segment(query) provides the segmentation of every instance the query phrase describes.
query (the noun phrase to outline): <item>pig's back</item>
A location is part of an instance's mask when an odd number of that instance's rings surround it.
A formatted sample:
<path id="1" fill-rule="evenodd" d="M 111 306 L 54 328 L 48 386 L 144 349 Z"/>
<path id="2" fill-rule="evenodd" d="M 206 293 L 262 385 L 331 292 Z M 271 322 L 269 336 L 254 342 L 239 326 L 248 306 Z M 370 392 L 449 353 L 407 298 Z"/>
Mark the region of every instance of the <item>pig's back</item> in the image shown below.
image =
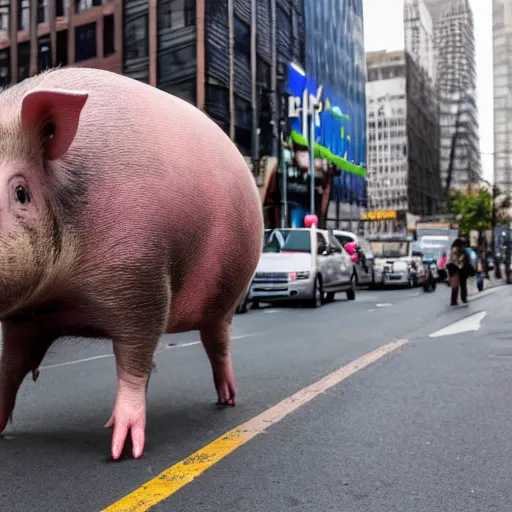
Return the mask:
<path id="1" fill-rule="evenodd" d="M 87 217 L 92 240 L 88 241 L 93 249 L 89 257 L 103 260 L 115 253 L 119 264 L 131 264 L 134 257 L 151 262 L 168 261 L 173 296 L 170 331 L 194 329 L 200 320 L 227 312 L 237 299 L 255 269 L 261 250 L 263 227 L 260 198 L 254 180 L 243 158 L 227 136 L 216 124 L 196 108 L 171 95 L 117 74 L 86 68 L 68 68 L 48 73 L 39 86 L 78 89 L 89 91 L 89 97 L 82 113 L 77 136 L 64 160 L 71 166 L 78 161 L 91 174 L 90 205 Z"/>

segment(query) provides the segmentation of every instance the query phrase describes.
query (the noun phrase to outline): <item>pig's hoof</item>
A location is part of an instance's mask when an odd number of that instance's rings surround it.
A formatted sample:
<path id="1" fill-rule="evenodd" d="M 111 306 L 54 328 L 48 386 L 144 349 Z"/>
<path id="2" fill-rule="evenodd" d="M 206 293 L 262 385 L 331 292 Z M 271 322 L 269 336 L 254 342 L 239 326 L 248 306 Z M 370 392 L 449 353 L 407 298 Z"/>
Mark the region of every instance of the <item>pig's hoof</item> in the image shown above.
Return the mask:
<path id="1" fill-rule="evenodd" d="M 235 399 L 236 391 L 234 381 L 226 381 L 217 387 L 218 397 L 217 405 L 222 406 L 231 406 L 231 407 L 235 406 Z"/>
<path id="2" fill-rule="evenodd" d="M 133 457 L 137 459 L 143 455 L 145 440 L 145 413 L 136 417 L 131 417 L 127 415 L 119 414 L 114 413 L 105 426 L 114 428 L 112 440 L 111 453 L 113 459 L 117 460 L 121 457 L 129 430 L 131 432 L 132 450 Z"/>

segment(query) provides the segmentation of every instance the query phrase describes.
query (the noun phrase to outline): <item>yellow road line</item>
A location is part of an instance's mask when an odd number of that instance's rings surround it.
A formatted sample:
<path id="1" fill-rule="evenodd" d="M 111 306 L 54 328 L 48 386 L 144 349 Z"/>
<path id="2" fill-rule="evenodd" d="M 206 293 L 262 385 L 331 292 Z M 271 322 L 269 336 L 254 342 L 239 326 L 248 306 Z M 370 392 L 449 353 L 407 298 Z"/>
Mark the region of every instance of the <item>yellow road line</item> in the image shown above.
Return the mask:
<path id="1" fill-rule="evenodd" d="M 409 340 L 398 340 L 368 353 L 335 371 L 311 385 L 299 391 L 255 417 L 228 432 L 205 447 L 161 473 L 156 477 L 101 512 L 140 512 L 147 511 L 153 506 L 169 497 L 236 449 L 281 420 L 285 417 L 317 396 L 331 388 L 357 372 L 375 362 L 381 358 L 406 344 Z"/>

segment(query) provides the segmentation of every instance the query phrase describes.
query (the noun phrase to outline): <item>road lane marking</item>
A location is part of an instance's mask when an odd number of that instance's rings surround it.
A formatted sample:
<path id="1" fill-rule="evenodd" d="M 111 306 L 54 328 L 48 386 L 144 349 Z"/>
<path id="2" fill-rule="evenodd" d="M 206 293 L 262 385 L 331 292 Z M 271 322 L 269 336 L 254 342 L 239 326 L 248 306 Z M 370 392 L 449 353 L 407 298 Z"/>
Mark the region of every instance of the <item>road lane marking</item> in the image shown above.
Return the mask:
<path id="1" fill-rule="evenodd" d="M 482 320 L 486 317 L 487 313 L 486 311 L 483 311 L 464 318 L 449 325 L 429 335 L 430 338 L 434 338 L 459 334 L 467 332 L 477 331 L 480 329 Z"/>
<path id="2" fill-rule="evenodd" d="M 179 462 L 101 512 L 145 512 L 160 502 L 168 498 L 232 452 L 269 428 L 302 406 L 359 371 L 408 343 L 408 340 L 403 339 L 384 345 L 340 368 L 316 382 L 302 389 L 260 414 L 239 426 L 229 431 L 214 441 L 185 459 Z"/>
<path id="3" fill-rule="evenodd" d="M 390 307 L 393 305 L 390 303 L 379 303 L 375 305 L 377 306 L 375 307 L 380 308 Z"/>
<path id="4" fill-rule="evenodd" d="M 40 370 L 44 370 L 62 367 L 84 363 L 114 357 L 113 353 L 107 354 L 95 356 L 87 358 L 59 363 L 39 367 Z M 191 342 L 187 342 L 171 346 L 166 346 L 163 348 L 156 351 L 156 355 L 164 352 L 171 349 L 175 349 L 188 347 L 200 344 L 202 342 L 199 340 Z M 258 333 L 251 333 L 232 337 L 231 340 L 236 340 L 256 336 L 262 333 L 256 332 Z"/>

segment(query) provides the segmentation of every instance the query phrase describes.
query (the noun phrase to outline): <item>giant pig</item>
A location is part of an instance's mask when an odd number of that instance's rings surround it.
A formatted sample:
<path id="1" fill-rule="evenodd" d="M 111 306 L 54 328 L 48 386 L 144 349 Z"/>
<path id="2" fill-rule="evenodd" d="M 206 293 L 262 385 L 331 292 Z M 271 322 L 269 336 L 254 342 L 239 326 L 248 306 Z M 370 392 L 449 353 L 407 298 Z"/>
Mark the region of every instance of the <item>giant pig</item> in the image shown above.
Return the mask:
<path id="1" fill-rule="evenodd" d="M 0 433 L 5 429 L 14 407 L 18 388 L 28 373 L 37 376 L 39 366 L 51 344 L 62 335 L 111 338 L 117 371 L 117 395 L 108 426 L 113 427 L 111 454 L 118 460 L 130 432 L 134 458 L 142 456 L 145 440 L 146 390 L 158 341 L 162 334 L 198 330 L 210 361 L 219 404 L 235 405 L 235 384 L 230 352 L 231 325 L 237 302 L 255 270 L 262 246 L 263 220 L 258 190 L 244 159 L 226 134 L 200 110 L 176 97 L 129 78 L 106 71 L 83 68 L 66 68 L 47 71 L 0 92 L 0 316 L 3 346 L 0 368 Z"/>

